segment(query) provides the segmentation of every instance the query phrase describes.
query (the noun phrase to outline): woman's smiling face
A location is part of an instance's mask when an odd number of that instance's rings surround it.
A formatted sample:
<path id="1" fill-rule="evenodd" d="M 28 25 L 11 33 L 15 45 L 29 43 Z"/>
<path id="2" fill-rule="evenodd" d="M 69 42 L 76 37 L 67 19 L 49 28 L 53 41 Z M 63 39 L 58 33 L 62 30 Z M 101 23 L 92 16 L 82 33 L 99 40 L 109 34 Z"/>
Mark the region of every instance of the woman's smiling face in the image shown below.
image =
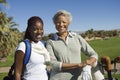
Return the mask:
<path id="1" fill-rule="evenodd" d="M 69 24 L 70 24 L 68 17 L 63 15 L 59 15 L 56 20 L 55 23 L 56 30 L 60 33 L 62 33 L 67 32 Z"/>
<path id="2" fill-rule="evenodd" d="M 32 41 L 36 42 L 40 41 L 40 40 L 42 37 L 44 32 L 43 28 L 43 24 L 42 23 L 38 21 L 39 22 L 36 22 L 34 26 L 32 26 L 30 30 L 30 34 L 32 39 Z"/>

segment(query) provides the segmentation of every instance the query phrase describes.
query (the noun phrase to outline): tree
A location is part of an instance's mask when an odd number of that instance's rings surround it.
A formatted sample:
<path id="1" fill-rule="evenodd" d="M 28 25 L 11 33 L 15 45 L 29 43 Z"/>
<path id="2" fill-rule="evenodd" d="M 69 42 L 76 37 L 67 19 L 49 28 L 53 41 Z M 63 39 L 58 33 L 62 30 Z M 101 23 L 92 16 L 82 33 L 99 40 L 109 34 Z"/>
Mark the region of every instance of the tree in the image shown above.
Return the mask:
<path id="1" fill-rule="evenodd" d="M 0 25 L 4 27 L 8 26 L 8 19 L 6 15 L 6 14 L 1 11 L 0 14 Z"/>
<path id="2" fill-rule="evenodd" d="M 85 32 L 86 36 L 88 36 L 88 38 L 94 37 L 94 29 L 91 29 Z"/>
<path id="3" fill-rule="evenodd" d="M 14 26 L 19 26 L 13 21 L 13 17 L 7 17 L 6 13 L 5 13 L 1 11 L 0 12 L 0 58 L 3 58 L 7 56 L 12 53 L 13 49 L 14 50 L 18 43 L 22 38 L 20 37 L 22 37 L 21 34 L 17 28 L 14 28 Z"/>
<path id="4" fill-rule="evenodd" d="M 17 27 L 19 25 L 14 22 L 13 21 L 13 17 L 8 17 L 8 21 L 9 25 L 10 28 L 14 28 L 16 26 Z"/>
<path id="5" fill-rule="evenodd" d="M 6 0 L 0 0 L 0 3 L 7 3 Z"/>
<path id="6" fill-rule="evenodd" d="M 7 0 L 0 0 L 0 4 L 4 4 L 7 8 L 9 6 L 7 2 L 5 1 Z M 0 10 L 1 12 L 1 7 Z"/>

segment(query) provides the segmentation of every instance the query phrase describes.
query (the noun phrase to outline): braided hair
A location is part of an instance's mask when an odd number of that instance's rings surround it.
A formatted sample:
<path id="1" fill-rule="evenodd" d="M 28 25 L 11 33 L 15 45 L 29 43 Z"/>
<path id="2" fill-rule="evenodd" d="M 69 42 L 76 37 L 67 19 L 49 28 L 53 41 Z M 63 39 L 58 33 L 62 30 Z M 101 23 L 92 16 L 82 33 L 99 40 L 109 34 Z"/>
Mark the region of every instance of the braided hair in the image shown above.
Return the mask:
<path id="1" fill-rule="evenodd" d="M 43 21 L 40 17 L 36 16 L 33 16 L 28 19 L 27 27 L 25 33 L 24 39 L 28 39 L 31 40 L 32 39 L 30 33 L 30 28 L 32 28 L 36 23 L 37 22 L 43 23 L 41 24 L 44 25 Z"/>

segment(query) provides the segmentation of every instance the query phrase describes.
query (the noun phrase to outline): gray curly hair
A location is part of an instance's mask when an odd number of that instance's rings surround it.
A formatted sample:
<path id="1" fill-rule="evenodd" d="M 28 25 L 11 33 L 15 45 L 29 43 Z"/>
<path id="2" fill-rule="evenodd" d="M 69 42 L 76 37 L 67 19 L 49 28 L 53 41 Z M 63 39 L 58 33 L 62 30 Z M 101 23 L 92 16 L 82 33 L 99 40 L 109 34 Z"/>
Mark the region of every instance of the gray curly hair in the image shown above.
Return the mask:
<path id="1" fill-rule="evenodd" d="M 72 17 L 71 13 L 65 10 L 59 10 L 53 17 L 53 21 L 55 24 L 55 22 L 58 17 L 58 16 L 63 15 L 68 17 L 70 23 L 72 21 Z"/>

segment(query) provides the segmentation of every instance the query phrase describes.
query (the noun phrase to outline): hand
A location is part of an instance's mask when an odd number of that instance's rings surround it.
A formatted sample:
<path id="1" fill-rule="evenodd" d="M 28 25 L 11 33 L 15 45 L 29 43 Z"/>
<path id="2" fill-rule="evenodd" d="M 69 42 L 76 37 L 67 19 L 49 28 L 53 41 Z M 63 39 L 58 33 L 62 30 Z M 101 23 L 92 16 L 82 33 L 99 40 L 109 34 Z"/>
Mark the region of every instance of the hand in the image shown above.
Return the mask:
<path id="1" fill-rule="evenodd" d="M 81 68 L 85 67 L 87 65 L 85 61 L 80 63 L 77 65 Z"/>
<path id="2" fill-rule="evenodd" d="M 87 65 L 91 65 L 93 63 L 89 60 L 87 60 L 85 61 Z"/>
<path id="3" fill-rule="evenodd" d="M 93 66 L 92 67 L 96 65 L 97 65 L 96 60 L 96 58 L 92 57 L 90 57 L 87 61 L 86 59 L 86 64 L 89 65 Z"/>
<path id="4" fill-rule="evenodd" d="M 84 61 L 81 63 L 83 68 L 84 67 L 87 65 L 86 61 Z"/>

